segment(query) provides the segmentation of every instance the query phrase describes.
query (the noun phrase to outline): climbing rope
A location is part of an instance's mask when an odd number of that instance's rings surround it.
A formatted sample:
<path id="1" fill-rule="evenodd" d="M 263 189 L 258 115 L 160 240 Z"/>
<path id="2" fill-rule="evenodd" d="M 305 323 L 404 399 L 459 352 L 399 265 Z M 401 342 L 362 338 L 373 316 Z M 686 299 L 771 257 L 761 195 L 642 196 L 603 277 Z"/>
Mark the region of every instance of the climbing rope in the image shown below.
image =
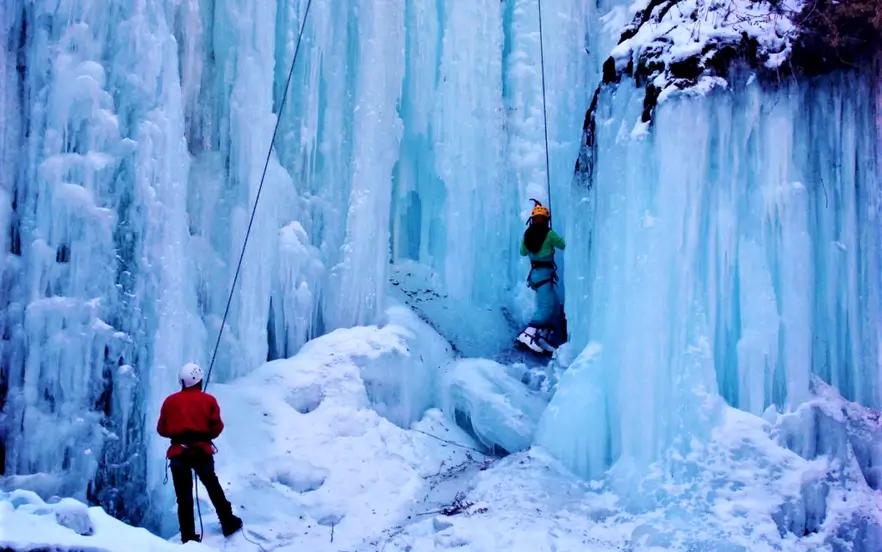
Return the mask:
<path id="1" fill-rule="evenodd" d="M 544 44 L 542 22 L 542 9 L 541 0 L 537 0 L 539 30 L 542 97 L 544 137 L 545 152 L 546 174 L 546 181 L 548 208 L 551 213 L 552 207 L 550 172 L 549 145 L 548 136 L 547 105 L 544 54 Z M 563 321 L 564 335 L 566 335 L 566 317 L 563 305 L 563 300 L 559 305 L 561 318 Z M 553 275 L 554 281 L 557 282 L 557 267 L 555 263 Z M 553 227 L 552 219 L 549 216 L 549 228 Z M 552 248 L 552 262 L 554 262 L 554 248 Z"/>
<path id="2" fill-rule="evenodd" d="M 542 13 L 541 0 L 537 0 L 538 7 L 539 25 L 540 55 L 543 115 L 544 135 L 546 174 L 547 198 L 549 212 L 551 210 L 551 194 L 550 171 L 548 132 L 546 101 L 545 69 L 542 24 Z M 549 228 L 553 223 L 549 217 Z"/>
<path id="3" fill-rule="evenodd" d="M 198 517 L 200 524 L 200 539 L 204 537 L 204 529 L 203 520 L 201 512 L 201 507 L 199 503 L 198 483 L 195 486 L 195 500 Z M 245 532 L 245 526 L 244 521 L 240 530 L 244 539 L 248 542 L 257 546 L 262 552 L 266 552 L 266 551 L 261 544 L 250 539 Z M 198 480 L 194 471 L 194 482 Z"/>
<path id="4" fill-rule="evenodd" d="M 281 121 L 298 55 L 312 0 L 308 0 L 306 6 L 303 20 L 301 24 L 292 60 L 278 111 L 277 118 L 271 141 L 266 157 L 265 163 L 245 237 L 223 317 L 205 381 L 204 386 L 207 389 L 225 326 L 230 310 L 235 288 L 240 274 L 248 241 L 268 169 L 269 164 Z"/>
<path id="5" fill-rule="evenodd" d="M 218 335 L 210 363 L 204 382 L 203 389 L 207 389 L 225 326 L 230 310 L 235 288 L 240 274 L 247 246 L 267 172 L 272 153 L 282 118 L 282 114 L 287 100 L 289 90 L 300 48 L 312 0 L 307 0 L 304 16 L 300 28 L 291 63 L 277 115 L 277 119 L 270 144 L 267 153 L 264 166 L 254 204 L 241 251 L 237 267 L 231 287 Z M 200 525 L 200 535 L 205 536 L 198 491 L 198 477 L 194 469 L 195 502 Z M 264 549 L 260 544 L 249 539 L 245 531 L 244 521 L 241 530 L 244 539 L 264 551 Z"/>
<path id="6" fill-rule="evenodd" d="M 218 335 L 204 383 L 203 389 L 207 389 L 219 349 L 223 333 L 229 313 L 236 285 L 241 271 L 248 242 L 268 169 L 269 164 L 281 121 L 302 40 L 312 0 L 307 0 L 303 21 L 300 27 L 299 33 L 279 108 L 271 142 L 268 149 L 259 185 L 233 281 L 231 287 Z M 542 24 L 541 0 L 537 0 L 539 13 L 540 58 L 544 131 L 547 199 L 549 210 L 551 209 L 550 163 L 549 156 L 544 54 Z M 198 496 L 198 485 L 197 483 L 195 500 L 200 523 L 200 532 L 204 535 L 204 528 Z M 198 477 L 194 472 L 194 481 L 198 483 Z M 244 523 L 242 529 L 244 537 Z"/>

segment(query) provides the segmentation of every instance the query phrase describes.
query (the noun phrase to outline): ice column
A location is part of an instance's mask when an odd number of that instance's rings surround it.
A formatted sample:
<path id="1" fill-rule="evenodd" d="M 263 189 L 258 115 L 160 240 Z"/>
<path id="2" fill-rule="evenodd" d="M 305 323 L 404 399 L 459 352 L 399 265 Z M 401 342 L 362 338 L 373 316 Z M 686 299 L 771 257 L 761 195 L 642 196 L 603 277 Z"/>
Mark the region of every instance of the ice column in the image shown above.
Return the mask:
<path id="1" fill-rule="evenodd" d="M 21 111 L 18 94 L 19 81 L 16 65 L 16 52 L 5 47 L 0 54 L 0 126 L 3 130 L 0 134 L 0 167 L 4 167 L 0 174 L 0 245 L 0 286 L 2 286 L 3 274 L 7 262 L 11 261 L 10 254 L 12 249 L 11 236 L 11 207 L 16 178 L 15 169 L 16 165 L 15 160 L 20 151 L 21 127 Z M 16 3 L 9 3 L 0 7 L 0 43 L 7 44 L 18 39 L 16 21 L 18 13 Z"/>
<path id="2" fill-rule="evenodd" d="M 545 2 L 542 7 L 542 42 L 544 49 L 547 122 L 551 193 L 550 199 L 546 180 L 545 133 L 543 112 L 542 79 L 538 4 L 527 0 L 513 0 L 506 3 L 505 91 L 507 108 L 508 166 L 507 176 L 517 185 L 516 219 L 511 228 L 511 257 L 508 262 L 517 269 L 514 280 L 517 312 L 525 323 L 531 317 L 533 292 L 523 285 L 523 280 L 529 269 L 529 264 L 518 255 L 521 234 L 532 207 L 531 198 L 535 198 L 552 208 L 553 227 L 564 234 L 569 208 L 569 190 L 573 172 L 573 160 L 580 149 L 581 123 L 589 99 L 590 59 L 587 53 L 586 32 L 592 7 L 580 2 Z M 557 254 L 555 259 L 559 269 L 559 290 L 563 292 L 566 254 Z"/>
<path id="3" fill-rule="evenodd" d="M 591 241 L 570 251 L 569 270 L 586 279 L 584 296 L 568 298 L 568 314 L 578 341 L 598 341 L 599 350 L 586 351 L 563 378 L 543 421 L 537 439 L 583 475 L 595 477 L 618 458 L 643 464 L 656 460 L 667 447 L 706 435 L 714 419 L 713 395 L 719 393 L 732 405 L 759 414 L 770 405 L 790 411 L 808 398 L 811 372 L 836 385 L 846 397 L 871 406 L 879 405 L 878 333 L 879 301 L 878 163 L 869 79 L 859 74 L 834 75 L 814 82 L 765 90 L 741 74 L 732 76 L 732 92 L 669 100 L 659 108 L 649 135 L 637 124 L 641 98 L 629 82 L 600 92 L 597 113 L 597 153 L 592 179 L 575 183 L 568 231 Z M 585 429 L 576 438 L 562 427 Z"/>
<path id="4" fill-rule="evenodd" d="M 185 135 L 184 108 L 179 78 L 178 51 L 171 29 L 163 17 L 164 5 L 146 6 L 120 27 L 131 31 L 130 36 L 148 35 L 150 39 L 136 42 L 143 45 L 144 51 L 130 51 L 129 66 L 153 85 L 141 93 L 150 92 L 153 101 L 132 133 L 138 145 L 133 160 L 134 177 L 132 184 L 144 212 L 144 260 L 151 280 L 155 281 L 153 313 L 156 319 L 147 321 L 154 329 L 150 343 L 153 359 L 149 365 L 149 390 L 146 396 L 146 425 L 151 429 L 158 418 L 160 404 L 167 394 L 178 389 L 177 371 L 185 361 L 203 359 L 207 341 L 202 322 L 197 314 L 196 296 L 191 275 L 193 271 L 188 259 L 189 231 L 187 210 L 189 157 Z M 154 460 L 163 458 L 166 442 L 148 430 L 147 488 L 152 492 L 160 488 L 165 466 Z M 154 495 L 153 511 L 157 511 L 156 504 L 168 503 L 168 493 L 163 490 L 165 501 Z M 154 28 L 142 26 L 152 20 Z"/>
<path id="5" fill-rule="evenodd" d="M 399 2 L 359 3 L 357 23 L 360 48 L 356 62 L 355 105 L 353 116 L 353 154 L 351 162 L 352 184 L 348 202 L 349 208 L 346 220 L 346 237 L 342 247 L 340 263 L 332 268 L 332 279 L 336 293 L 328 298 L 330 305 L 328 318 L 332 327 L 365 323 L 380 314 L 386 282 L 386 267 L 389 261 L 389 216 L 392 174 L 402 133 L 402 126 L 396 109 L 401 93 L 404 62 L 404 9 Z"/>
<path id="6" fill-rule="evenodd" d="M 98 5 L 63 2 L 4 3 L 2 23 L 6 46 L 0 72 L 4 118 L 13 110 L 23 118 L 4 121 L 3 164 L 14 180 L 2 181 L 2 190 L 12 193 L 16 237 L 8 257 L 16 270 L 3 273 L 3 364 L 9 388 L 4 410 L 5 473 L 20 474 L 14 485 L 100 501 L 111 513 L 137 518 L 147 507 L 144 495 L 145 459 L 144 418 L 153 421 L 149 391 L 160 392 L 170 366 L 175 371 L 184 357 L 203 348 L 183 254 L 188 241 L 185 206 L 187 162 L 178 80 L 177 50 L 166 21 L 166 2 L 153 1 L 110 12 Z M 21 88 L 27 101 L 14 109 L 20 87 L 7 61 L 26 65 Z M 27 140 L 22 147 L 16 125 L 27 120 Z M 16 143 L 15 157 L 9 164 L 7 139 Z"/>
<path id="7" fill-rule="evenodd" d="M 406 259 L 417 260 L 437 270 L 442 267 L 445 245 L 441 231 L 443 223 L 442 213 L 445 191 L 435 169 L 432 133 L 432 114 L 435 107 L 435 94 L 438 84 L 438 68 L 441 50 L 441 35 L 444 23 L 439 16 L 438 0 L 408 0 L 406 5 L 405 69 L 400 111 L 403 125 L 403 133 L 398 161 L 394 175 L 391 212 L 392 258 L 396 261 Z"/>
<path id="8" fill-rule="evenodd" d="M 262 3 L 228 0 L 221 3 L 214 23 L 219 32 L 224 32 L 224 42 L 214 44 L 227 52 L 228 81 L 232 80 L 229 99 L 230 134 L 229 169 L 230 184 L 239 192 L 232 214 L 232 235 L 226 260 L 230 268 L 228 285 L 231 285 L 257 195 L 276 120 L 273 110 L 274 60 L 275 44 L 272 30 L 276 20 L 276 6 L 270 2 Z M 226 375 L 233 376 L 249 372 L 266 360 L 268 343 L 266 335 L 272 282 L 278 272 L 279 231 L 290 210 L 290 195 L 294 192 L 290 179 L 273 154 L 270 161 L 242 267 L 232 328 L 238 340 L 239 354 L 234 354 Z"/>
<path id="9" fill-rule="evenodd" d="M 505 170 L 505 139 L 501 52 L 503 40 L 501 3 L 494 0 L 479 0 L 472 2 L 445 2 L 443 6 L 444 26 L 436 106 L 433 116 L 433 137 L 435 144 L 435 168 L 444 185 L 446 193 L 443 214 L 445 244 L 443 277 L 451 296 L 487 303 L 503 296 L 499 283 L 509 281 L 507 245 L 511 240 L 511 229 L 499 221 L 512 220 L 512 199 L 518 196 L 514 183 L 507 182 Z"/>

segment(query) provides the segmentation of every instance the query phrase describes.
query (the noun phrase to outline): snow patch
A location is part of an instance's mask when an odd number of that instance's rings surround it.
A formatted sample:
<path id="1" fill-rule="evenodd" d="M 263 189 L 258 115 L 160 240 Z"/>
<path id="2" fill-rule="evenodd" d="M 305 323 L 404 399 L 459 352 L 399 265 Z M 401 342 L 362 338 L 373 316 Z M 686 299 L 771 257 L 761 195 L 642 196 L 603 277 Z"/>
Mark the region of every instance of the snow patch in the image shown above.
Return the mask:
<path id="1" fill-rule="evenodd" d="M 0 492 L 0 549 L 25 550 L 35 550 L 107 552 L 142 550 L 157 552 L 171 552 L 181 549 L 180 544 L 171 543 L 151 534 L 144 529 L 131 527 L 111 517 L 100 507 L 88 507 L 84 504 L 69 498 L 44 501 L 33 492 L 18 490 L 10 493 Z M 215 549 L 196 543 L 188 543 L 183 549 L 194 552 L 208 552 Z"/>

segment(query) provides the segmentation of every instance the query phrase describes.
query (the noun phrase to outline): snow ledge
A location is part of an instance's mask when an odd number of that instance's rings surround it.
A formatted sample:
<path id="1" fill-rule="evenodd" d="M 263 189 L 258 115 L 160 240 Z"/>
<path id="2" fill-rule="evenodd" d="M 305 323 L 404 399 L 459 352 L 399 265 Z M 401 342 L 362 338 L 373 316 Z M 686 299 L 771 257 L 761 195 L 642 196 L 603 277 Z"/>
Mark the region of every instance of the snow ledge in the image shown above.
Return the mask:
<path id="1" fill-rule="evenodd" d="M 803 6 L 800 0 L 760 1 L 754 0 L 639 0 L 630 7 L 635 11 L 632 21 L 623 29 L 619 42 L 603 66 L 603 83 L 618 82 L 624 74 L 634 77 L 639 85 L 646 84 L 647 92 L 642 121 L 647 123 L 656 104 L 678 92 L 684 92 L 703 95 L 715 88 L 726 86 L 725 78 L 731 61 L 744 58 L 751 66 L 774 71 L 782 66 L 792 52 L 794 39 L 799 35 L 794 19 Z M 612 18 L 605 19 L 608 25 Z"/>

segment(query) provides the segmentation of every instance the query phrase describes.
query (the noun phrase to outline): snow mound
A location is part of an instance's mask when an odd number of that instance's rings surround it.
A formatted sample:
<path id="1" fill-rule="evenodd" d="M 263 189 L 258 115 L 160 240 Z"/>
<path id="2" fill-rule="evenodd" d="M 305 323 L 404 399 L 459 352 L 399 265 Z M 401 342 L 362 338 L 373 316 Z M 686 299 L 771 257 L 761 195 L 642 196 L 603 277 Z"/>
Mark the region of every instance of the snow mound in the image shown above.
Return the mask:
<path id="1" fill-rule="evenodd" d="M 550 552 L 585 550 L 593 552 L 606 552 L 632 550 L 623 545 L 635 524 L 626 515 L 613 511 L 617 507 L 615 497 L 608 493 L 600 494 L 584 481 L 575 477 L 541 449 L 533 449 L 503 458 L 492 467 L 477 474 L 470 492 L 459 502 L 463 510 L 454 515 L 440 515 L 434 518 L 422 520 L 405 528 L 398 537 L 387 544 L 385 552 L 406 551 L 467 550 L 477 552 L 511 551 Z M 642 552 L 647 549 L 633 548 Z"/>
<path id="2" fill-rule="evenodd" d="M 865 481 L 859 464 L 873 455 L 865 451 L 856 456 L 855 451 L 879 438 L 878 414 L 845 401 L 829 388 L 818 383 L 819 392 L 815 400 L 791 414 L 778 415 L 769 410 L 764 419 L 728 406 L 719 397 L 708 396 L 706 408 L 721 413 L 707 443 L 692 439 L 678 441 L 659 462 L 647 468 L 624 457 L 604 476 L 603 487 L 617 496 L 623 509 L 638 522 L 629 541 L 668 550 L 713 551 L 795 550 L 834 550 L 875 551 L 882 543 L 882 495 Z M 839 431 L 832 427 L 812 431 L 827 415 L 842 425 Z M 849 436 L 853 437 L 856 448 L 848 444 Z"/>
<path id="3" fill-rule="evenodd" d="M 472 446 L 468 437 L 449 425 L 439 411 L 429 409 L 435 399 L 433 382 L 449 355 L 442 340 L 405 308 L 393 307 L 387 310 L 388 325 L 341 329 L 307 343 L 296 357 L 267 363 L 253 373 L 234 382 L 215 386 L 208 390 L 218 397 L 227 427 L 218 440 L 217 471 L 237 512 L 246 523 L 245 536 L 268 549 L 297 550 L 351 549 L 411 515 L 415 504 L 423 504 L 428 492 L 428 478 L 442 471 L 442 466 L 461 464 Z M 210 503 L 200 494 L 208 544 L 221 546 L 220 528 Z M 174 507 L 168 511 L 170 523 L 174 523 Z M 414 427 L 419 431 L 407 431 L 402 427 Z"/>
<path id="4" fill-rule="evenodd" d="M 833 388 L 816 377 L 811 380 L 812 399 L 802 404 L 795 412 L 781 414 L 770 408 L 764 416 L 774 424 L 772 435 L 777 442 L 819 468 L 812 476 L 803 480 L 800 492 L 784 502 L 774 516 L 780 531 L 800 536 L 823 532 L 831 527 L 836 529 L 825 538 L 834 548 L 850 544 L 856 550 L 882 550 L 882 416 L 880 412 L 846 400 Z"/>
<path id="5" fill-rule="evenodd" d="M 676 93 L 704 94 L 717 87 L 727 88 L 726 77 L 731 60 L 741 58 L 769 70 L 776 70 L 788 59 L 798 32 L 794 19 L 803 7 L 800 0 L 763 1 L 747 0 L 639 0 L 630 6 L 634 13 L 631 22 L 625 26 L 617 45 L 603 66 L 604 82 L 617 82 L 623 74 L 634 76 L 640 84 L 646 84 L 647 92 L 642 122 L 649 122 L 654 106 Z M 619 6 L 604 17 L 607 28 L 614 27 L 626 18 Z"/>
<path id="6" fill-rule="evenodd" d="M 454 363 L 445 375 L 442 383 L 443 395 L 442 410 L 477 440 L 488 454 L 504 455 L 529 448 L 533 441 L 533 436 L 540 417 L 547 404 L 548 398 L 539 392 L 531 390 L 512 375 L 504 365 L 485 359 L 462 359 Z"/>
<path id="7" fill-rule="evenodd" d="M 817 397 L 808 405 L 789 415 L 767 412 L 765 419 L 727 406 L 719 397 L 708 396 L 705 407 L 717 422 L 706 442 L 688 438 L 677 442 L 659 462 L 647 466 L 625 457 L 595 482 L 577 478 L 539 446 L 507 457 L 477 475 L 467 494 L 460 499 L 462 510 L 456 515 L 424 520 L 408 526 L 386 550 L 405 551 L 456 549 L 554 551 L 559 550 L 703 552 L 739 552 L 770 551 L 805 552 L 874 551 L 882 549 L 882 496 L 859 476 L 859 466 L 872 463 L 862 451 L 855 454 L 849 474 L 836 468 L 836 464 L 848 465 L 849 445 L 834 453 L 828 445 L 798 454 L 783 446 L 797 434 L 806 436 L 805 444 L 814 440 L 797 425 L 813 412 L 837 413 L 855 451 L 878 441 L 878 413 L 844 401 L 828 387 L 816 382 Z"/>
<path id="8" fill-rule="evenodd" d="M 795 412 L 782 414 L 770 409 L 765 417 L 775 423 L 777 441 L 809 461 L 825 455 L 836 461 L 835 469 L 844 471 L 841 475 L 863 481 L 872 489 L 882 492 L 882 415 L 879 411 L 845 400 L 838 391 L 815 376 L 811 382 L 812 398 L 799 406 Z"/>
<path id="9" fill-rule="evenodd" d="M 169 543 L 143 529 L 131 527 L 111 517 L 100 507 L 91 507 L 69 498 L 57 500 L 44 501 L 31 491 L 17 490 L 9 493 L 0 492 L 0 549 L 22 551 L 50 550 L 60 552 L 65 551 L 112 552 L 125 550 L 132 551 L 170 552 L 181 549 L 179 544 Z M 201 551 L 207 552 L 214 549 L 195 543 L 188 543 L 183 549 L 196 552 Z"/>

